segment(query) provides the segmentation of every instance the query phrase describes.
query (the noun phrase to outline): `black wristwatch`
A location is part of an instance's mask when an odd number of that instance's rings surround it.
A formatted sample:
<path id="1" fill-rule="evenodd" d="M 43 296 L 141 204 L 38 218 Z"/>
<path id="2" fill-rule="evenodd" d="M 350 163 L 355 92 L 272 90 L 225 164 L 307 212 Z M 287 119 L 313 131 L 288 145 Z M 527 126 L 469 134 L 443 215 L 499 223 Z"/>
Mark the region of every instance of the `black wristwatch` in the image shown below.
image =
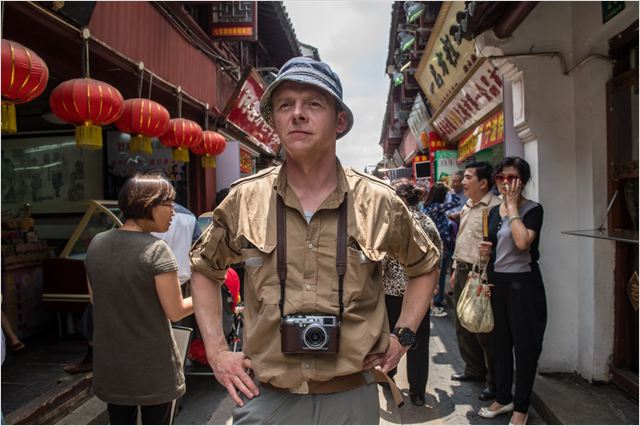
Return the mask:
<path id="1" fill-rule="evenodd" d="M 405 327 L 396 327 L 391 333 L 396 336 L 401 345 L 405 347 L 411 347 L 415 344 L 416 340 L 416 333 L 410 329 Z"/>

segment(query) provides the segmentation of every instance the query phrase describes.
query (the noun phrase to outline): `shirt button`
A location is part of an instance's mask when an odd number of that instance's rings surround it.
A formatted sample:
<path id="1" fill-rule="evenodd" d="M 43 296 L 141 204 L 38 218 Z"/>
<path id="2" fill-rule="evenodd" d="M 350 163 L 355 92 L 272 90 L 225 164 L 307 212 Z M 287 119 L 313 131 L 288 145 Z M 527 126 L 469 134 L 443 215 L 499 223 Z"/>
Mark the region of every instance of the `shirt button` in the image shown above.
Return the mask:
<path id="1" fill-rule="evenodd" d="M 307 362 L 306 362 L 303 364 L 304 368 L 308 369 L 310 368 L 310 364 Z"/>
<path id="2" fill-rule="evenodd" d="M 313 249 L 314 245 L 313 247 L 313 243 L 309 243 L 308 246 L 309 249 Z"/>
<path id="3" fill-rule="evenodd" d="M 308 284 L 306 285 L 306 289 L 310 291 L 312 288 L 312 286 Z"/>

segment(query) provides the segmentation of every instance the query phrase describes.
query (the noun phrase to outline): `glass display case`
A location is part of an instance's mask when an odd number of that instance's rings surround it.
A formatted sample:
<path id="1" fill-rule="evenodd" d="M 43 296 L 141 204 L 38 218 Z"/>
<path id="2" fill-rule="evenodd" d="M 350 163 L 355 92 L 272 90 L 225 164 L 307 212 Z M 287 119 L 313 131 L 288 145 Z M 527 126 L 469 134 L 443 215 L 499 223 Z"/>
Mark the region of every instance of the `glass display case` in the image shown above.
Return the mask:
<path id="1" fill-rule="evenodd" d="M 58 258 L 46 259 L 43 264 L 43 272 L 44 284 L 43 301 L 49 310 L 61 312 L 82 312 L 89 301 L 86 273 L 83 262 L 89 245 L 94 236 L 101 232 L 122 226 L 122 216 L 116 201 L 102 200 L 89 200 L 87 210 L 73 232 Z"/>

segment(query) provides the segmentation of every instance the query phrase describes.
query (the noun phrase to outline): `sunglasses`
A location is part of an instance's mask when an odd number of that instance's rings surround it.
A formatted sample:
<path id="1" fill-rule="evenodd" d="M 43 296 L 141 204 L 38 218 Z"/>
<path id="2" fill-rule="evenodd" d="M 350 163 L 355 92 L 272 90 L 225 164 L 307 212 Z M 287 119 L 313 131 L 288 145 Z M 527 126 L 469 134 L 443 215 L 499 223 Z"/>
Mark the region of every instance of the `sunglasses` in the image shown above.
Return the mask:
<path id="1" fill-rule="evenodd" d="M 504 182 L 511 183 L 517 179 L 519 179 L 519 176 L 499 174 L 495 176 L 496 181 L 500 182 Z"/>
<path id="2" fill-rule="evenodd" d="M 161 202 L 160 205 L 164 206 L 175 207 L 175 202 L 171 201 L 163 201 L 165 202 Z"/>

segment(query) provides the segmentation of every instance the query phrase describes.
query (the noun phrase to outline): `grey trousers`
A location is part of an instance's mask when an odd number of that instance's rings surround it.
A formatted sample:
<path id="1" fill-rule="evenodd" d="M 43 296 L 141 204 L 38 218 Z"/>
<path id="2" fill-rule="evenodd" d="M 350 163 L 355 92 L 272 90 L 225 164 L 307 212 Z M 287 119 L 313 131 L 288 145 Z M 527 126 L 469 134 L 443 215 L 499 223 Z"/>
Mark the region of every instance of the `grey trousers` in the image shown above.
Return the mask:
<path id="1" fill-rule="evenodd" d="M 379 424 L 379 410 L 378 387 L 374 381 L 364 386 L 349 391 L 330 394 L 313 394 L 305 395 L 288 393 L 259 386 L 260 395 L 250 400 L 241 395 L 244 407 L 235 406 L 232 412 L 234 425 L 254 425 L 258 424 L 275 425 L 333 424 L 338 425 L 363 424 Z"/>
<path id="2" fill-rule="evenodd" d="M 495 389 L 495 368 L 489 341 L 489 333 L 472 333 L 463 327 L 456 315 L 456 333 L 461 356 L 465 363 L 465 374 L 477 377 L 486 377 L 486 385 Z M 457 304 L 466 282 L 468 272 L 459 270 L 456 270 L 454 284 L 454 299 L 457 309 Z"/>

